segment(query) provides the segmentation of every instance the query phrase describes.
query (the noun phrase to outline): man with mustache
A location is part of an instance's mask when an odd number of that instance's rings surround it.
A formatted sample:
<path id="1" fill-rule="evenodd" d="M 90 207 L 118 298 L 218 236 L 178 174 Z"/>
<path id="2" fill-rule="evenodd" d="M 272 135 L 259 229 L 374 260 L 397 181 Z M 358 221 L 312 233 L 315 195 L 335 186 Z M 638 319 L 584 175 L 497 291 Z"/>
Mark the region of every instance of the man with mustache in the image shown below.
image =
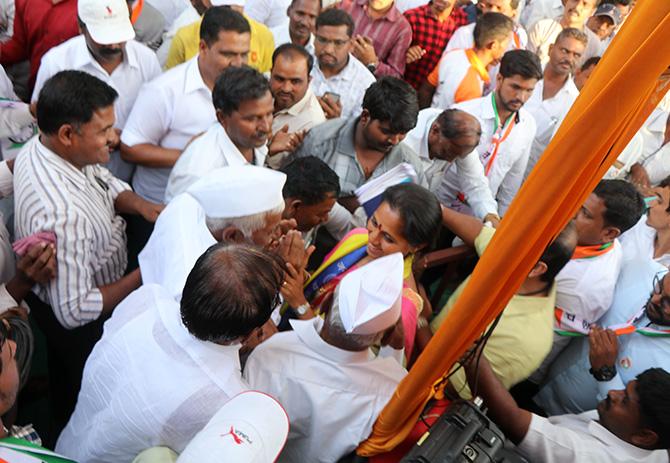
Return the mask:
<path id="1" fill-rule="evenodd" d="M 600 56 L 602 52 L 601 42 L 597 35 L 584 25 L 587 20 L 595 10 L 597 4 L 597 0 L 562 0 L 564 7 L 562 16 L 554 19 L 550 18 L 539 20 L 530 29 L 528 35 L 529 40 L 528 49 L 538 55 L 543 65 L 547 63 L 549 59 L 549 49 L 550 45 L 555 43 L 557 37 L 563 29 L 571 27 L 584 32 L 587 36 L 588 40 L 586 48 L 578 64 L 582 64 L 586 60 L 594 56 Z"/>
<path id="2" fill-rule="evenodd" d="M 133 171 L 133 166 L 121 160 L 119 151 L 121 130 L 124 126 L 142 85 L 158 76 L 161 71 L 156 55 L 147 47 L 134 40 L 135 34 L 130 19 L 126 2 L 122 0 L 79 0 L 78 5 L 78 21 L 81 34 L 52 49 L 42 57 L 31 101 L 35 102 L 44 84 L 50 77 L 63 70 L 78 70 L 86 72 L 100 79 L 116 90 L 119 96 L 114 106 L 116 120 L 114 141 L 111 146 L 112 152 L 108 167 L 114 175 L 124 181 L 129 181 Z"/>
<path id="3" fill-rule="evenodd" d="M 534 90 L 537 83 L 542 77 L 542 70 L 537 56 L 526 50 L 514 50 L 506 53 L 501 60 L 500 72 L 496 75 L 496 90 L 481 98 L 470 100 L 453 106 L 474 115 L 480 122 L 482 133 L 477 150 L 493 196 L 498 202 L 498 216 L 503 216 L 522 182 L 536 128 L 534 119 L 523 107 Z M 446 172 L 441 184 L 437 190 L 438 197 L 443 205 L 471 214 L 468 199 L 464 194 L 462 180 L 454 169 Z"/>
<path id="4" fill-rule="evenodd" d="M 287 10 L 287 14 L 289 22 L 272 28 L 271 31 L 274 37 L 275 45 L 279 46 L 285 43 L 292 43 L 304 47 L 310 54 L 314 55 L 314 36 L 316 20 L 321 11 L 321 0 L 293 0 Z"/>
<path id="5" fill-rule="evenodd" d="M 548 145 L 579 93 L 571 76 L 587 45 L 587 36 L 577 29 L 567 28 L 560 33 L 555 42 L 549 49 L 549 61 L 544 69 L 543 79 L 539 81 L 525 107 L 534 118 L 537 126 L 537 131 L 532 145 L 531 152 L 525 175 L 526 178 Z"/>

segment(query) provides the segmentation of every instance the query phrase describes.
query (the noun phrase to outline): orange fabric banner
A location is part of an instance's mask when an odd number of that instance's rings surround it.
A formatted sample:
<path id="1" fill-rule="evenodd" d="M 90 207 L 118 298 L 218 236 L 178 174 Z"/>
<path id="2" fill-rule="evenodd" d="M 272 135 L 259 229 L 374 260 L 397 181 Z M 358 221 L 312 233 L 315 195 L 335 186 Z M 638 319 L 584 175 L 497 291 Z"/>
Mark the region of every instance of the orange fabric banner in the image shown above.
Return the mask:
<path id="1" fill-rule="evenodd" d="M 492 241 L 481 258 L 460 298 L 408 375 L 399 385 L 392 398 L 380 415 L 369 438 L 359 446 L 358 453 L 364 456 L 372 456 L 389 451 L 404 440 L 414 425 L 432 393 L 434 383 L 442 377 L 503 309 L 548 244 L 572 217 L 648 116 L 670 86 L 670 80 L 661 74 L 670 66 L 670 1 L 642 0 L 638 1 L 633 11 L 598 65 L 549 146 L 513 202 Z"/>

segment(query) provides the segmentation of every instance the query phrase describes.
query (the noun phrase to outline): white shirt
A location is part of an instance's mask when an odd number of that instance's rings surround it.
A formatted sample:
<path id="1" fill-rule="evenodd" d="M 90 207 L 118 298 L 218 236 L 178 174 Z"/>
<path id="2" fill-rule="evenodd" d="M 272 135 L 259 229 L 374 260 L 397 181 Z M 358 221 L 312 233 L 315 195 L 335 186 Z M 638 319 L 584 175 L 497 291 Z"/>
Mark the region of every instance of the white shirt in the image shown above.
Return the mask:
<path id="1" fill-rule="evenodd" d="M 130 295 L 116 307 L 110 320 L 105 323 L 103 336 L 95 346 L 86 363 L 76 409 L 56 444 L 57 452 L 81 462 L 131 462 L 141 451 L 154 446 L 166 446 L 180 453 L 194 436 L 229 399 L 247 388 L 241 377 L 238 349 L 239 345 L 225 346 L 199 340 L 189 333 L 181 320 L 179 304 L 159 286 L 145 284 Z"/>
<path id="2" fill-rule="evenodd" d="M 15 144 L 27 141 L 37 130 L 35 121 L 33 117 L 30 113 L 29 106 L 18 98 L 14 91 L 12 82 L 0 64 L 0 97 L 6 99 L 5 101 L 0 101 L 0 157 L 5 160 L 12 159 L 18 154 L 19 149 Z"/>
<path id="3" fill-rule="evenodd" d="M 164 202 L 168 203 L 179 194 L 185 192 L 188 187 L 200 178 L 215 169 L 221 167 L 249 164 L 244 156 L 231 140 L 223 127 L 218 122 L 213 125 L 202 135 L 189 144 L 177 161 L 170 174 L 165 194 Z M 254 149 L 254 165 L 263 166 L 267 155 L 267 148 L 265 145 L 259 148 Z"/>
<path id="4" fill-rule="evenodd" d="M 182 150 L 193 137 L 205 131 L 216 122 L 215 110 L 213 106 L 211 92 L 204 82 L 198 68 L 198 54 L 190 60 L 167 71 L 143 87 L 131 112 L 121 137 L 122 142 L 129 146 L 148 143 L 166 148 Z M 171 168 L 156 168 L 138 165 L 133 180 L 133 188 L 141 197 L 160 204 L 164 200 L 165 191 Z"/>
<path id="5" fill-rule="evenodd" d="M 520 19 L 521 24 L 526 28 L 529 29 L 538 21 L 544 19 L 549 19 L 558 17 L 563 14 L 563 5 L 561 0 L 532 0 L 532 2 L 523 9 Z"/>
<path id="6" fill-rule="evenodd" d="M 546 382 L 534 399 L 550 415 L 559 415 L 565 413 L 578 413 L 595 408 L 610 389 L 623 389 L 628 382 L 647 369 L 653 367 L 661 367 L 670 372 L 670 338 L 662 337 L 649 337 L 636 333 L 618 337 L 619 346 L 616 364 L 617 374 L 610 382 L 597 382 L 590 373 L 589 342 L 587 337 L 573 338 L 569 345 L 552 363 Z M 637 315 L 639 311 L 646 303 L 652 293 L 654 277 L 662 278 L 668 270 L 660 264 L 647 257 L 639 256 L 631 260 L 625 262 L 616 285 L 612 306 L 601 319 L 599 324 L 605 327 L 625 323 Z M 650 322 L 646 316 L 636 324 L 639 328 L 645 326 Z M 652 327 L 665 328 L 660 326 L 652 325 Z"/>
<path id="7" fill-rule="evenodd" d="M 466 195 L 475 215 L 482 218 L 491 213 L 497 214 L 498 206 L 492 194 L 476 149 L 462 158 L 458 158 L 452 162 L 436 159 L 431 159 L 429 155 L 428 137 L 431 126 L 443 110 L 434 108 L 427 108 L 420 111 L 415 128 L 408 132 L 403 142 L 412 148 L 418 155 L 425 169 L 426 180 L 431 191 L 437 192 L 444 176 L 447 171 L 455 170 L 458 178 L 461 189 Z"/>
<path id="8" fill-rule="evenodd" d="M 272 132 L 275 133 L 287 124 L 289 133 L 295 132 L 308 129 L 321 123 L 326 120 L 325 115 L 312 89 L 308 87 L 306 92 L 302 99 L 289 108 L 281 110 L 274 114 L 272 126 Z"/>
<path id="9" fill-rule="evenodd" d="M 365 92 L 370 85 L 376 81 L 375 77 L 360 61 L 350 54 L 348 63 L 340 73 L 329 78 L 325 77 L 316 62 L 311 73 L 312 79 L 310 87 L 317 96 L 321 97 L 327 92 L 335 93 L 340 95 L 340 102 L 342 105 L 342 112 L 340 117 L 347 118 L 358 116 L 361 112 L 363 99 Z"/>
<path id="10" fill-rule="evenodd" d="M 524 107 L 535 119 L 537 130 L 532 144 L 531 151 L 525 175 L 526 178 L 549 144 L 553 136 L 567 114 L 572 105 L 578 96 L 579 92 L 572 78 L 568 77 L 562 88 L 551 98 L 543 99 L 544 79 L 540 80 L 536 85 L 534 90 L 531 96 L 525 104 Z"/>
<path id="11" fill-rule="evenodd" d="M 644 160 L 643 165 L 649 176 L 651 184 L 654 185 L 658 184 L 670 174 L 670 142 L 660 148 L 645 160 Z"/>
<path id="12" fill-rule="evenodd" d="M 482 96 L 485 82 L 471 63 L 465 49 L 457 49 L 444 54 L 438 64 L 438 80 L 433 98 L 431 103 L 431 107 L 445 109 L 450 107 L 457 101 L 464 101 L 468 98 Z M 463 93 L 464 88 L 469 90 L 467 98 Z M 478 91 L 477 95 L 474 91 L 475 87 Z"/>
<path id="13" fill-rule="evenodd" d="M 631 260 L 642 257 L 655 260 L 657 262 L 667 267 L 670 267 L 670 254 L 665 254 L 654 259 L 654 247 L 656 236 L 656 230 L 647 225 L 647 214 L 643 215 L 635 226 L 623 233 L 619 238 L 623 249 L 623 259 L 624 263 Z"/>
<path id="14" fill-rule="evenodd" d="M 31 101 L 37 101 L 40 92 L 45 82 L 58 72 L 65 70 L 80 70 L 96 77 L 111 86 L 119 94 L 114 103 L 115 120 L 114 128 L 123 129 L 142 85 L 160 75 L 161 71 L 158 61 L 154 52 L 144 45 L 134 40 L 126 42 L 124 58 L 122 63 L 118 65 L 111 75 L 98 63 L 88 50 L 84 35 L 79 35 L 49 50 L 42 58 Z M 115 176 L 129 182 L 133 170 L 132 166 L 120 159 L 118 151 L 112 154 L 112 158 L 107 166 Z"/>
<path id="15" fill-rule="evenodd" d="M 270 30 L 273 35 L 276 48 L 283 44 L 288 43 L 292 43 L 291 40 L 289 30 L 289 22 L 286 22 L 271 28 Z M 314 35 L 311 33 L 308 42 L 304 48 L 315 58 L 315 65 L 316 63 L 316 59 L 314 45 Z"/>
<path id="16" fill-rule="evenodd" d="M 549 47 L 554 44 L 558 36 L 563 29 L 559 21 L 560 17 L 557 19 L 544 19 L 536 22 L 529 31 L 528 36 L 528 49 L 538 55 L 543 66 L 545 66 L 549 59 Z M 580 65 L 591 57 L 602 55 L 602 45 L 600 39 L 587 27 L 583 27 L 582 30 L 587 35 L 587 45 L 581 58 L 577 65 Z"/>
<path id="17" fill-rule="evenodd" d="M 409 10 L 428 4 L 428 0 L 396 0 L 394 4 L 397 9 L 402 13 Z"/>
<path id="18" fill-rule="evenodd" d="M 265 392 L 276 398 L 285 408 L 291 424 L 287 443 L 278 461 L 300 463 L 335 462 L 356 448 L 358 444 L 367 438 L 377 417 L 392 395 L 397 385 L 407 372 L 395 359 L 376 357 L 370 351 L 353 352 L 342 350 L 327 343 L 318 335 L 324 321 L 318 317 L 307 321 L 291 320 L 294 331 L 276 334 L 255 349 L 247 361 L 244 374 L 251 388 Z"/>
<path id="19" fill-rule="evenodd" d="M 144 284 L 158 284 L 167 290 L 173 298 L 179 301 L 187 278 L 196 261 L 210 246 L 215 245 L 216 241 L 206 225 L 206 216 L 203 208 L 195 198 L 186 192 L 174 198 L 160 214 L 155 224 L 154 229 L 146 245 L 139 255 L 138 259 Z"/>
<path id="20" fill-rule="evenodd" d="M 498 215 L 503 216 L 521 185 L 536 129 L 534 118 L 522 107 L 518 113 L 518 119 L 508 136 L 501 144 L 488 176 L 491 193 L 498 203 Z M 484 97 L 461 103 L 454 106 L 471 114 L 479 120 L 482 131 L 480 142 L 477 148 L 482 165 L 489 161 L 488 157 L 483 161 L 484 155 L 489 151 L 495 130 L 495 115 L 490 94 Z M 458 201 L 457 196 L 461 189 L 461 184 L 457 173 L 450 170 L 446 172 L 437 193 L 438 197 L 442 203 L 449 207 L 462 208 L 462 204 Z"/>
<path id="21" fill-rule="evenodd" d="M 475 22 L 459 27 L 454 33 L 450 39 L 445 49 L 444 53 L 456 49 L 468 49 L 474 47 L 474 29 L 476 24 Z M 516 25 L 509 42 L 507 49 L 507 51 L 518 49 L 525 49 L 528 42 L 528 36 L 524 28 L 518 25 Z M 517 47 L 517 39 L 518 41 L 519 47 Z M 516 39 L 514 36 L 516 32 Z"/>
<path id="22" fill-rule="evenodd" d="M 291 3 L 291 0 L 247 0 L 244 6 L 244 13 L 253 19 L 261 23 L 265 24 L 268 28 L 272 28 L 290 22 L 286 12 Z"/>
<path id="23" fill-rule="evenodd" d="M 531 461 L 547 463 L 593 463 L 668 462 L 668 454 L 666 450 L 649 451 L 636 447 L 621 440 L 597 422 L 598 416 L 597 411 L 593 410 L 579 415 L 565 415 L 546 418 L 533 414 L 527 434 L 517 448 Z"/>
<path id="24" fill-rule="evenodd" d="M 125 221 L 115 212 L 114 203 L 119 194 L 130 189 L 128 185 L 112 176 L 108 170 L 98 164 L 86 166 L 80 170 L 44 146 L 37 137 L 33 137 L 24 147 L 16 159 L 14 183 L 15 195 L 15 233 L 18 240 L 42 231 L 53 231 L 56 236 L 57 276 L 45 285 L 36 285 L 35 291 L 39 298 L 51 306 L 58 321 L 66 328 L 75 328 L 98 318 L 102 310 L 103 300 L 99 287 L 116 282 L 124 275 L 127 263 Z"/>
<path id="25" fill-rule="evenodd" d="M 636 163 L 642 161 L 643 153 L 643 138 L 639 130 L 638 131 L 629 142 L 603 177 L 605 179 L 620 179 L 625 180 L 630 172 L 630 168 Z"/>

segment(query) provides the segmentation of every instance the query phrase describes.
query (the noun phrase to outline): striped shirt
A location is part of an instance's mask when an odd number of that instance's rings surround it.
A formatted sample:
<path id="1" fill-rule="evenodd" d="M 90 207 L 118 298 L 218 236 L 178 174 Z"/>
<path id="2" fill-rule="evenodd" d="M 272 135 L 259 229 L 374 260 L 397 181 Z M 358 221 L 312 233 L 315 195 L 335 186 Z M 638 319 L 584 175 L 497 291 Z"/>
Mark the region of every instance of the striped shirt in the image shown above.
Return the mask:
<path id="1" fill-rule="evenodd" d="M 122 277 L 127 264 L 125 221 L 115 213 L 114 202 L 120 193 L 131 188 L 127 184 L 113 177 L 107 169 L 98 165 L 90 165 L 79 170 L 43 145 L 36 136 L 23 147 L 16 160 L 14 184 L 15 196 L 15 231 L 17 240 L 41 231 L 52 231 L 56 234 L 57 276 L 46 285 L 38 285 L 36 293 L 41 300 L 51 305 L 58 320 L 64 327 L 72 329 L 97 319 L 102 311 L 103 303 L 102 295 L 98 287 L 112 283 Z"/>

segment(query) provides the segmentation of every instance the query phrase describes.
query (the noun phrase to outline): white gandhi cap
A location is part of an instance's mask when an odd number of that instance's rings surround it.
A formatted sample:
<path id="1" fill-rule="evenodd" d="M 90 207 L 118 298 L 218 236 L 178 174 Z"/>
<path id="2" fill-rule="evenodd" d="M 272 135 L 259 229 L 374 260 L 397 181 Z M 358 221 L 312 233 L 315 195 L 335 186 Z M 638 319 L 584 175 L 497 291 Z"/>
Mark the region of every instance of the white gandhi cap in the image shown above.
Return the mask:
<path id="1" fill-rule="evenodd" d="M 206 216 L 210 218 L 234 218 L 248 216 L 272 210 L 284 204 L 282 190 L 286 180 L 286 174 L 266 168 L 250 165 L 219 167 L 203 177 L 189 187 L 186 191 L 198 201 L 205 211 Z"/>
<path id="2" fill-rule="evenodd" d="M 374 260 L 345 276 L 339 284 L 338 293 L 338 306 L 343 325 L 347 333 L 366 335 L 380 332 L 394 325 L 398 320 L 401 314 L 401 302 L 403 283 L 403 258 L 401 253 L 395 253 Z"/>
<path id="3" fill-rule="evenodd" d="M 219 463 L 224 462 L 269 463 L 275 462 L 286 441 L 289 429 L 288 417 L 282 406 L 273 398 L 266 394 L 256 391 L 248 391 L 235 396 L 223 406 L 191 441 L 178 458 L 177 463 Z"/>
<path id="4" fill-rule="evenodd" d="M 128 6 L 125 0 L 78 0 L 78 16 L 85 25 L 90 35 L 95 42 L 102 45 L 107 45 L 120 43 L 130 41 L 136 36 L 130 20 L 130 15 Z"/>

